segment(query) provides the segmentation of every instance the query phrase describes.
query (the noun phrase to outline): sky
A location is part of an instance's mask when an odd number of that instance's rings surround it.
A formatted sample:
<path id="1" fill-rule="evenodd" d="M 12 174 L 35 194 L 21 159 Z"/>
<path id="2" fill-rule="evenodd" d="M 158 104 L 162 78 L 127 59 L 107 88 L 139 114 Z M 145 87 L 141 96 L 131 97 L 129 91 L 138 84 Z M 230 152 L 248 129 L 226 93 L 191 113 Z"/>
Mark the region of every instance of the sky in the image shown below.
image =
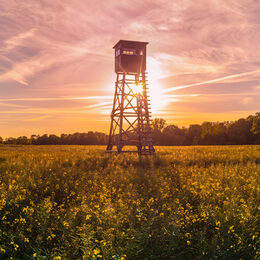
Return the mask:
<path id="1" fill-rule="evenodd" d="M 200 0 L 196 1 L 186 0 L 68 0 L 0 0 L 0 136 L 4 137 L 37 134 L 55 134 L 93 131 L 100 131 L 108 133 L 110 125 L 110 114 L 112 107 L 115 77 L 114 66 L 114 52 L 112 48 L 118 40 L 148 41 L 148 54 L 147 61 L 153 118 L 165 118 L 168 124 L 183 126 L 210 121 L 232 121 L 260 111 L 260 0 Z"/>

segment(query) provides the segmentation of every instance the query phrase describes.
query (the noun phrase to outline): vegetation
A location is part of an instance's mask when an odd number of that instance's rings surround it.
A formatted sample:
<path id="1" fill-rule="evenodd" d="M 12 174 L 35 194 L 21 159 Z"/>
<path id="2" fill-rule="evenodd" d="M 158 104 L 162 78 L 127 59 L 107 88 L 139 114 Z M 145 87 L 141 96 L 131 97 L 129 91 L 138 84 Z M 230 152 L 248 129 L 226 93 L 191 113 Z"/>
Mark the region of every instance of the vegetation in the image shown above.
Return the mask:
<path id="1" fill-rule="evenodd" d="M 167 125 L 165 119 L 156 119 L 152 122 L 153 130 L 153 137 L 155 144 L 160 145 L 222 145 L 226 144 L 230 145 L 255 144 L 260 144 L 260 113 L 256 113 L 256 116 L 250 116 L 245 119 L 240 119 L 233 122 L 205 122 L 200 125 L 191 125 L 187 128 L 180 128 L 174 125 Z M 80 145 L 106 145 L 109 137 L 103 133 L 90 131 L 87 133 L 61 134 L 60 136 L 43 134 L 45 135 L 33 135 L 29 138 L 23 136 L 16 138 L 11 137 L 4 140 L 0 137 L 0 143 L 11 144 L 19 144 L 26 145 L 30 144 L 41 145 L 55 145 L 59 144 Z"/>
<path id="2" fill-rule="evenodd" d="M 156 147 L 157 152 L 155 156 L 140 157 L 136 154 L 104 154 L 105 146 L 14 146 L 0 146 L 0 259 L 159 259 L 260 259 L 259 218 L 260 146 Z"/>

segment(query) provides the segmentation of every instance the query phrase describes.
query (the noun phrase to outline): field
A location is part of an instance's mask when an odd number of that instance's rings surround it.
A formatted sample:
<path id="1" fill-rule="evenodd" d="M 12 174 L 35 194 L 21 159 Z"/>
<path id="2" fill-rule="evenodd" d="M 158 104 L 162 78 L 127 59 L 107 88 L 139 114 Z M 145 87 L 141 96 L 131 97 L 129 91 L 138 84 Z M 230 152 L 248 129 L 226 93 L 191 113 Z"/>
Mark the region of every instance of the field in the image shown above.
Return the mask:
<path id="1" fill-rule="evenodd" d="M 136 154 L 105 155 L 103 146 L 0 146 L 0 259 L 165 259 L 260 259 L 260 249 L 259 229 L 260 223 L 260 182 L 260 146 L 157 147 L 155 156 L 139 158 Z"/>

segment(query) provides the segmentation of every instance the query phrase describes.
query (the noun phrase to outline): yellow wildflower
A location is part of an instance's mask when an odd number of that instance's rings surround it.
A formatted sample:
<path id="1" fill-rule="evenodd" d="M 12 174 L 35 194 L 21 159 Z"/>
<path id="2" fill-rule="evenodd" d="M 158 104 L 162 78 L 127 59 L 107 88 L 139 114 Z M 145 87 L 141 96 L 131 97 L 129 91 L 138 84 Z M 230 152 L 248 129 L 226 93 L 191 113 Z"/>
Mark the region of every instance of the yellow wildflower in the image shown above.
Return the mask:
<path id="1" fill-rule="evenodd" d="M 97 255 L 101 252 L 100 251 L 99 249 L 94 249 L 93 253 L 95 254 L 93 255 Z"/>

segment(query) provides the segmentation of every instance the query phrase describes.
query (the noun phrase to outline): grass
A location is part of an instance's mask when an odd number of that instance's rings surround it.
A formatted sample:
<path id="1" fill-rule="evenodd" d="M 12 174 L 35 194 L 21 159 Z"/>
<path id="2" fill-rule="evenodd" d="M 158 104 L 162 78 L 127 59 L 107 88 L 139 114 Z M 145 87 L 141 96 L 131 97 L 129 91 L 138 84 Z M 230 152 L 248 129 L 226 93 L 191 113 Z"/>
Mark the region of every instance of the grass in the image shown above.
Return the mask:
<path id="1" fill-rule="evenodd" d="M 104 154 L 104 146 L 0 146 L 0 259 L 165 259 L 260 259 L 259 219 L 260 203 L 259 197 L 260 185 L 260 146 L 218 146 L 188 147 L 157 147 L 155 156 L 139 158 L 137 154 Z"/>

